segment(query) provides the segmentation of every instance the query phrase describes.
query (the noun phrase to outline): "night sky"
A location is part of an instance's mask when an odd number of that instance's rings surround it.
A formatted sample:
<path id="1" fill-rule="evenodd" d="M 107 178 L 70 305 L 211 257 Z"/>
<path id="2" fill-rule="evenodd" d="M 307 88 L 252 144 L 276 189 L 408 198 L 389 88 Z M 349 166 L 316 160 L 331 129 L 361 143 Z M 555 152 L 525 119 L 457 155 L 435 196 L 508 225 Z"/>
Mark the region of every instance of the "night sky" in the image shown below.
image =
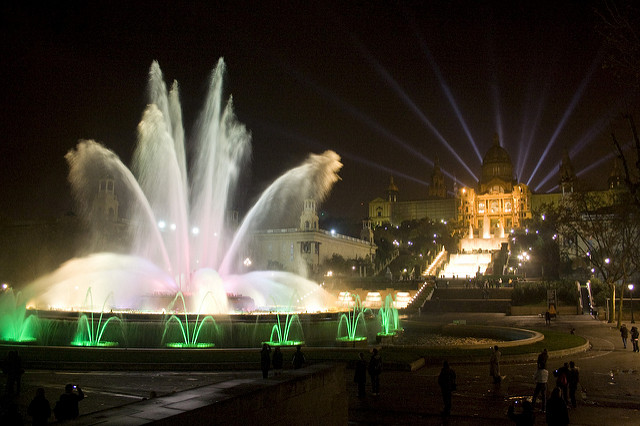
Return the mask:
<path id="1" fill-rule="evenodd" d="M 32 6 L 10 1 L 0 5 L 1 153 L 0 217 L 19 219 L 59 216 L 73 209 L 63 156 L 82 139 L 95 139 L 116 152 L 127 165 L 134 149 L 137 125 L 145 108 L 147 75 L 152 60 L 158 60 L 167 81 L 179 80 L 187 140 L 203 101 L 210 74 L 220 56 L 227 62 L 226 94 L 233 95 L 237 116 L 253 132 L 253 160 L 244 174 L 241 192 L 248 201 L 284 171 L 300 163 L 310 153 L 332 149 L 343 157 L 342 178 L 322 208 L 331 217 L 364 218 L 369 200 L 383 195 L 392 174 L 400 190 L 399 200 L 424 198 L 437 155 L 451 190 L 454 177 L 460 185 L 475 186 L 480 174 L 481 159 L 498 133 L 514 164 L 516 176 L 537 192 L 551 191 L 558 181 L 557 171 L 563 147 L 569 149 L 576 171 L 596 182 L 611 171 L 613 150 L 609 134 L 613 128 L 625 144 L 631 137 L 620 113 L 637 111 L 639 98 L 621 87 L 602 65 L 602 41 L 595 29 L 598 18 L 593 9 L 596 1 L 474 1 L 394 2 L 341 0 L 312 2 L 242 1 L 176 2 L 105 2 L 104 7 L 77 2 Z"/>

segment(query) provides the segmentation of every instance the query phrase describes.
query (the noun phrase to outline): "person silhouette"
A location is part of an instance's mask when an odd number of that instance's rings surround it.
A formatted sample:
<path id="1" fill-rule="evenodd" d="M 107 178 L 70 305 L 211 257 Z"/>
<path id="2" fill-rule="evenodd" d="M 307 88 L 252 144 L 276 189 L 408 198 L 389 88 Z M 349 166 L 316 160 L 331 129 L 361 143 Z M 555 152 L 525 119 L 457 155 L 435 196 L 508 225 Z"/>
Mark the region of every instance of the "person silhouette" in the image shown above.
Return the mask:
<path id="1" fill-rule="evenodd" d="M 268 378 L 268 372 L 270 368 L 271 361 L 270 357 L 270 353 L 271 349 L 268 344 L 264 343 L 261 352 L 261 367 L 263 378 Z"/>
<path id="2" fill-rule="evenodd" d="M 276 346 L 275 349 L 274 353 L 272 357 L 272 364 L 274 371 L 275 375 L 278 376 L 282 373 L 283 367 L 283 355 L 281 351 L 279 346 Z"/>
<path id="3" fill-rule="evenodd" d="M 367 369 L 367 365 L 366 361 L 364 357 L 364 353 L 360 352 L 359 354 L 359 358 L 356 364 L 354 375 L 354 382 L 357 383 L 358 389 L 358 397 L 363 398 L 365 395 L 365 390 Z"/>
<path id="4" fill-rule="evenodd" d="M 297 345 L 292 361 L 293 367 L 294 369 L 298 369 L 302 368 L 306 361 L 305 357 L 301 350 L 301 346 Z"/>
<path id="5" fill-rule="evenodd" d="M 79 415 L 79 409 L 78 402 L 84 399 L 84 394 L 80 387 L 68 383 L 65 387 L 65 392 L 60 397 L 54 408 L 54 413 L 57 420 L 59 421 L 76 419 Z"/>
<path id="6" fill-rule="evenodd" d="M 30 403 L 27 410 L 27 414 L 32 417 L 32 425 L 43 425 L 47 424 L 49 419 L 51 415 L 51 410 L 49 402 L 45 397 L 45 393 L 44 388 L 37 388 L 35 396 Z"/>

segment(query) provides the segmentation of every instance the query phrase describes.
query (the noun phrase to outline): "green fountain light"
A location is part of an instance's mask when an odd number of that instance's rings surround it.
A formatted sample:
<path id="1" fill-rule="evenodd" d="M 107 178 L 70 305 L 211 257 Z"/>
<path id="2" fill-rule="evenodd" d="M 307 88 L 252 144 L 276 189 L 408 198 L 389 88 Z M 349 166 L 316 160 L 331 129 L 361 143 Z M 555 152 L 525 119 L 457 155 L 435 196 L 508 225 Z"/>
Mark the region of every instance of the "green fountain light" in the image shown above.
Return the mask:
<path id="1" fill-rule="evenodd" d="M 285 311 L 287 312 L 284 323 L 281 320 L 280 312 L 283 312 L 278 306 L 274 299 L 274 304 L 276 307 L 276 322 L 272 327 L 269 341 L 260 342 L 263 344 L 267 344 L 271 346 L 278 346 L 282 347 L 291 346 L 304 345 L 304 341 L 302 327 L 298 315 L 290 313 L 294 311 L 292 308 L 293 300 L 296 295 L 294 293 L 291 298 L 288 307 Z"/>
<path id="2" fill-rule="evenodd" d="M 172 329 L 171 325 L 176 325 L 181 333 L 177 333 L 181 340 L 168 342 L 164 344 L 170 348 L 211 348 L 216 345 L 212 342 L 198 342 L 205 325 L 213 327 L 215 331 L 219 331 L 217 325 L 212 315 L 207 315 L 202 318 L 200 312 L 207 297 L 213 297 L 212 292 L 207 292 L 203 298 L 195 322 L 190 323 L 188 317 L 185 299 L 182 292 L 178 292 L 168 308 L 168 310 L 172 310 L 177 301 L 181 300 L 184 316 L 184 322 L 175 314 L 171 314 L 166 321 L 162 339 L 163 343 L 167 339 L 171 338 L 172 333 L 167 333 Z"/>
<path id="3" fill-rule="evenodd" d="M 381 330 L 377 335 L 383 337 L 396 336 L 401 329 L 398 314 L 398 309 L 396 308 L 392 295 L 388 294 L 385 299 L 384 306 L 380 308 L 378 314 Z"/>
<path id="4" fill-rule="evenodd" d="M 363 307 L 360 297 L 356 294 L 355 296 L 353 308 L 345 314 L 341 315 L 339 320 L 336 340 L 340 343 L 352 343 L 367 341 L 367 334 L 365 318 L 366 312 L 372 313 L 369 309 Z"/>
<path id="5" fill-rule="evenodd" d="M 109 293 L 103 304 L 98 321 L 94 320 L 93 300 L 91 287 L 89 287 L 85 297 L 84 306 L 88 306 L 90 311 L 89 315 L 83 314 L 79 317 L 77 330 L 73 340 L 70 344 L 73 346 L 90 347 L 114 347 L 119 346 L 119 343 L 114 341 L 104 341 L 102 338 L 107 327 L 112 322 L 118 322 L 122 327 L 122 319 L 116 316 L 111 316 L 103 322 L 103 315 L 107 301 L 112 297 L 112 293 Z M 89 305 L 86 304 L 89 300 Z"/>
<path id="6" fill-rule="evenodd" d="M 4 284 L 0 293 L 0 340 L 5 342 L 16 343 L 28 343 L 35 342 L 38 329 L 38 317 L 34 314 L 27 314 L 26 304 L 21 301 L 22 296 L 21 292 L 14 294 L 13 290 L 8 285 Z"/>

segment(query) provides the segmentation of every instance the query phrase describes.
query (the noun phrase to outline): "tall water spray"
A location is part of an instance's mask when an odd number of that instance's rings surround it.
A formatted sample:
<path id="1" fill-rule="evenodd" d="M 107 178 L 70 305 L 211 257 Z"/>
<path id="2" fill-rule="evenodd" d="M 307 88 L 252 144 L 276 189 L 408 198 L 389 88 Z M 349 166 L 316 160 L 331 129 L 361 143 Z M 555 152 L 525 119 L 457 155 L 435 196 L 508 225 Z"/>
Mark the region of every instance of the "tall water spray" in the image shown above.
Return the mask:
<path id="1" fill-rule="evenodd" d="M 101 252 L 70 260 L 54 272 L 35 281 L 24 290 L 33 305 L 45 308 L 82 309 L 82 298 L 90 285 L 96 299 L 106 298 L 111 292 L 114 309 L 153 310 L 152 295 L 182 292 L 191 296 L 191 309 L 209 299 L 204 309 L 207 313 L 227 313 L 230 309 L 227 299 L 228 292 L 253 298 L 257 307 L 266 307 L 271 302 L 284 305 L 294 293 L 307 295 L 296 308 L 312 311 L 325 307 L 329 296 L 315 283 L 292 273 L 269 271 L 256 271 L 245 274 L 238 273 L 238 259 L 251 233 L 267 217 L 271 219 L 310 198 L 320 201 L 327 196 L 342 166 L 339 156 L 332 151 L 310 156 L 304 163 L 281 176 L 265 190 L 237 228 L 229 226 L 226 220 L 242 168 L 249 158 L 251 147 L 251 135 L 234 115 L 232 98 L 224 102 L 222 91 L 225 63 L 221 58 L 212 75 L 206 100 L 190 143 L 192 161 L 188 162 L 185 150 L 185 138 L 177 81 L 168 91 L 158 64 L 154 61 L 149 72 L 149 103 L 138 126 L 138 137 L 131 172 L 113 152 L 93 140 L 82 141 L 65 156 L 70 167 L 69 181 L 83 216 L 89 218 L 98 180 L 107 176 L 117 182 L 131 206 L 130 227 L 132 233 L 129 254 Z"/>

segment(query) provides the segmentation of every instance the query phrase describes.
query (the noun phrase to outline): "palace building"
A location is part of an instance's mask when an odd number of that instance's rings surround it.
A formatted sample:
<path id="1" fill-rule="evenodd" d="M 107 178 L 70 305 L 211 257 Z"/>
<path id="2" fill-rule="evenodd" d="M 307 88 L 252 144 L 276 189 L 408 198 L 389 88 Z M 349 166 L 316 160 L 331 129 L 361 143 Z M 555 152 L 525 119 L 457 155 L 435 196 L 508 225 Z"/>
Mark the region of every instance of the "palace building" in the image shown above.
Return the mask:
<path id="1" fill-rule="evenodd" d="M 432 220 L 441 221 L 455 220 L 466 228 L 472 229 L 474 235 L 484 238 L 495 236 L 504 237 L 505 230 L 520 226 L 524 220 L 531 217 L 533 201 L 533 195 L 525 183 L 517 183 L 513 173 L 513 166 L 508 153 L 500 144 L 496 135 L 492 146 L 483 158 L 481 178 L 476 188 L 464 187 L 453 189 L 453 196 L 450 196 L 444 182 L 444 177 L 437 158 L 431 177 L 431 182 L 425 200 L 398 201 L 399 190 L 392 177 L 387 191 L 387 199 L 377 198 L 369 202 L 369 219 L 376 227 L 386 223 L 398 224 L 404 221 L 428 218 Z"/>

